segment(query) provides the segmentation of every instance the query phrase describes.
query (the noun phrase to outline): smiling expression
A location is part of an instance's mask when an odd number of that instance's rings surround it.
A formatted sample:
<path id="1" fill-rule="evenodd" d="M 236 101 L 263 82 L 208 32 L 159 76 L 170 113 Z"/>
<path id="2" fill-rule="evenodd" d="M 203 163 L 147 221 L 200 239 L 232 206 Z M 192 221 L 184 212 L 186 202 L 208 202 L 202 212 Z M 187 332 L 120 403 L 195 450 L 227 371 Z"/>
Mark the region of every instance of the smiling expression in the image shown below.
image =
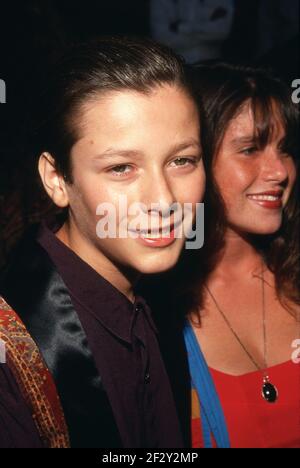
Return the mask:
<path id="1" fill-rule="evenodd" d="M 199 120 L 197 108 L 191 98 L 182 90 L 174 86 L 165 85 L 154 88 L 149 95 L 127 90 L 110 92 L 84 105 L 81 115 L 81 136 L 71 150 L 73 184 L 67 185 L 70 219 L 69 223 L 77 244 L 82 244 L 97 256 L 98 265 L 110 263 L 122 265 L 143 273 L 151 273 L 164 271 L 174 266 L 177 261 L 184 244 L 185 238 L 172 238 L 166 239 L 160 233 L 160 239 L 154 239 L 149 236 L 140 236 L 136 239 L 129 238 L 99 239 L 96 234 L 96 210 L 99 203 L 108 202 L 118 206 L 119 197 L 125 194 L 129 205 L 135 202 L 143 203 L 147 208 L 146 216 L 150 219 L 158 215 L 150 210 L 151 203 L 160 203 L 165 206 L 170 206 L 174 202 L 195 204 L 202 201 L 205 183 L 205 178 L 199 138 Z M 175 221 L 171 218 L 165 219 L 160 215 L 159 227 L 170 226 Z"/>
<path id="2" fill-rule="evenodd" d="M 291 155 L 284 151 L 284 141 L 285 133 L 281 122 L 274 107 L 274 127 L 268 142 L 262 149 L 254 139 L 254 121 L 253 114 L 250 104 L 246 103 L 239 114 L 229 124 L 214 163 L 214 177 L 225 205 L 228 224 L 231 228 L 245 233 L 260 234 L 272 234 L 280 228 L 282 221 L 283 210 L 287 203 L 296 178 L 296 169 L 294 161 Z"/>

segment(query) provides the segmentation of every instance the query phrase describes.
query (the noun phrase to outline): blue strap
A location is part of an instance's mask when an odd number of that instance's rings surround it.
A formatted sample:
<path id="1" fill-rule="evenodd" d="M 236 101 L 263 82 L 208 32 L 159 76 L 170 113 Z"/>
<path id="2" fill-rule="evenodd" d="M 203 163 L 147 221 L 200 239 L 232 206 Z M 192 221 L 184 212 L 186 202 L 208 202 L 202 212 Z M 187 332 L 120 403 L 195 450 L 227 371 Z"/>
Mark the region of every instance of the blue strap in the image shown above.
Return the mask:
<path id="1" fill-rule="evenodd" d="M 196 389 L 200 401 L 201 411 L 201 420 L 204 443 L 205 448 L 212 448 L 212 440 L 211 435 L 213 434 L 215 440 L 218 448 L 230 448 L 230 442 L 226 422 L 219 398 L 212 378 L 208 367 L 191 325 L 187 321 L 184 331 L 184 337 L 188 355 L 190 374 L 191 375 L 192 387 Z"/>

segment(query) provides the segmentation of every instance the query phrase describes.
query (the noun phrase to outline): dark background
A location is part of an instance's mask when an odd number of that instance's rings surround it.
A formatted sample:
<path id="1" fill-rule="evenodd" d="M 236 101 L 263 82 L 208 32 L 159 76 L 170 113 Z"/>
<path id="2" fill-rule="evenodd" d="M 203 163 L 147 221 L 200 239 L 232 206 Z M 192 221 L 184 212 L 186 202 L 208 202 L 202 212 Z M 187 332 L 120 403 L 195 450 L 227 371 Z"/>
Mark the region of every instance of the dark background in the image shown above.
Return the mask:
<path id="1" fill-rule="evenodd" d="M 0 104 L 0 266 L 4 261 L 11 247 L 27 225 L 40 219 L 50 208 L 45 196 L 41 195 L 34 166 L 24 150 L 22 128 L 29 112 L 35 89 L 45 67 L 54 60 L 58 53 L 70 43 L 106 34 L 145 36 L 151 36 L 149 8 L 151 0 L 36 0 L 12 1 L 0 5 L 0 79 L 5 80 L 7 89 L 7 104 Z M 223 48 L 222 58 L 237 63 L 258 63 L 265 66 L 269 65 L 288 82 L 298 77 L 298 37 L 291 37 L 288 42 L 282 42 L 277 39 L 264 56 L 259 56 L 259 8 L 264 0 L 235 0 L 235 17 L 230 35 Z"/>

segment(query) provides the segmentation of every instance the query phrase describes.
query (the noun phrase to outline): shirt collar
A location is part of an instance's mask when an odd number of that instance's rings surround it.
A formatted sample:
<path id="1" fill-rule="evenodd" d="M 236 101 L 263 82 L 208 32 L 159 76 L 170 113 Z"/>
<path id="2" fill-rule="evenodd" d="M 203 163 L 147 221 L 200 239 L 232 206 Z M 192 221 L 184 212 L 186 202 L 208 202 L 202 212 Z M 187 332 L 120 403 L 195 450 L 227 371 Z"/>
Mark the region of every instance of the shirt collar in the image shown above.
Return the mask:
<path id="1" fill-rule="evenodd" d="M 64 281 L 69 291 L 70 295 L 80 303 L 83 308 L 87 309 L 100 321 L 103 326 L 116 336 L 124 341 L 132 343 L 132 330 L 135 322 L 136 314 L 144 312 L 147 319 L 153 330 L 157 333 L 149 306 L 141 296 L 137 295 L 134 304 L 130 302 L 128 298 L 97 272 L 74 252 L 55 236 L 55 232 L 60 228 L 57 219 L 49 219 L 41 224 L 37 239 L 40 244 L 47 252 L 56 266 Z"/>

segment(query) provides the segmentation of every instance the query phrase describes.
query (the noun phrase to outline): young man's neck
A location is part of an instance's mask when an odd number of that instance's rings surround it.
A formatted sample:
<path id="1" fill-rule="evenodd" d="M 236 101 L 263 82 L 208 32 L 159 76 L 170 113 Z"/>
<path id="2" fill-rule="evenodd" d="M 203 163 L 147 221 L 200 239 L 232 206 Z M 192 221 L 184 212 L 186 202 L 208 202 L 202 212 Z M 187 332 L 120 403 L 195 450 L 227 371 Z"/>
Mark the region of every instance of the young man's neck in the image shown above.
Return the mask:
<path id="1" fill-rule="evenodd" d="M 56 237 L 72 250 L 83 260 L 105 279 L 109 282 L 124 295 L 128 298 L 130 302 L 134 303 L 135 299 L 134 291 L 133 289 L 139 277 L 138 273 L 126 274 L 114 265 L 109 259 L 105 257 L 97 247 L 90 242 L 77 230 L 70 229 L 70 225 L 67 221 L 56 233 Z"/>

